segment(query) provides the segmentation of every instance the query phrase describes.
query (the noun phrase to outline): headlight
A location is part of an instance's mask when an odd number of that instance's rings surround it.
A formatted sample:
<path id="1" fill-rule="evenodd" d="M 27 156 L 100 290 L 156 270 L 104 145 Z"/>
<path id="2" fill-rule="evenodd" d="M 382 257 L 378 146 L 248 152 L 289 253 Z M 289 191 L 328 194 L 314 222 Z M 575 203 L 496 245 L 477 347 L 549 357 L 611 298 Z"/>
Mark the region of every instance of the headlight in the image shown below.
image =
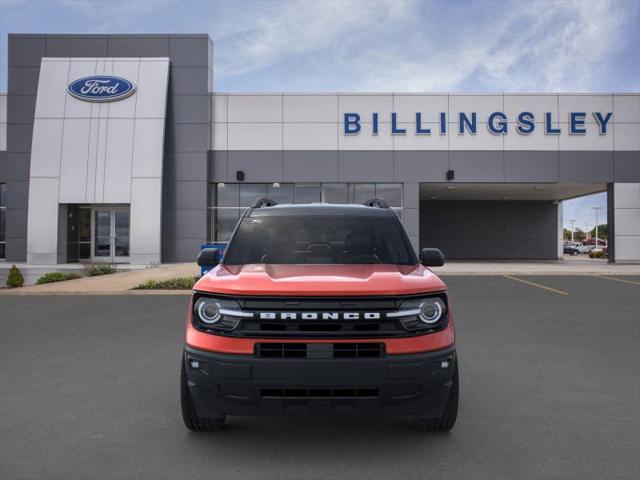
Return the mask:
<path id="1" fill-rule="evenodd" d="M 221 317 L 220 310 L 220 304 L 213 299 L 204 298 L 200 298 L 195 305 L 195 309 L 201 321 L 207 324 L 213 324 L 219 321 Z"/>
<path id="2" fill-rule="evenodd" d="M 253 317 L 252 313 L 242 311 L 239 304 L 233 300 L 227 299 L 204 296 L 200 296 L 196 295 L 195 301 L 193 305 L 193 323 L 195 327 L 204 330 L 219 330 L 230 331 L 237 328 L 242 318 L 247 317 Z"/>
<path id="3" fill-rule="evenodd" d="M 431 298 L 425 300 L 420 306 L 420 312 L 419 316 L 420 320 L 426 324 L 431 325 L 435 324 L 441 319 L 446 307 L 441 299 L 437 298 Z"/>
<path id="4" fill-rule="evenodd" d="M 446 296 L 443 294 L 437 296 L 407 300 L 403 303 L 398 311 L 386 314 L 390 318 L 397 318 L 406 330 L 412 331 L 440 329 L 445 325 L 447 318 Z"/>

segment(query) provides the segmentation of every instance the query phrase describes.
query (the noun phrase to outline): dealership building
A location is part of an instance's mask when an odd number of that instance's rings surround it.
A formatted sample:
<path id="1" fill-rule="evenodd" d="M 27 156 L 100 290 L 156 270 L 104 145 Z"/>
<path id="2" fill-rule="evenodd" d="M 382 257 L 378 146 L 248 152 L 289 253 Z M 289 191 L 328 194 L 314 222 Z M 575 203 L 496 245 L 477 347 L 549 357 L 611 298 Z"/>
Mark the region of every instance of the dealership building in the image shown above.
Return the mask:
<path id="1" fill-rule="evenodd" d="M 281 203 L 358 203 L 375 197 L 383 199 L 398 213 L 415 247 L 440 247 L 450 259 L 556 259 L 562 257 L 563 200 L 606 190 L 609 206 L 598 214 L 609 221 L 609 258 L 616 262 L 640 262 L 640 94 L 579 94 L 265 93 L 216 93 L 213 44 L 208 35 L 86 35 L 10 34 L 8 40 L 8 92 L 0 94 L 0 257 L 7 261 L 44 265 L 100 260 L 136 264 L 192 261 L 203 242 L 226 242 L 243 210 L 263 196 Z"/>

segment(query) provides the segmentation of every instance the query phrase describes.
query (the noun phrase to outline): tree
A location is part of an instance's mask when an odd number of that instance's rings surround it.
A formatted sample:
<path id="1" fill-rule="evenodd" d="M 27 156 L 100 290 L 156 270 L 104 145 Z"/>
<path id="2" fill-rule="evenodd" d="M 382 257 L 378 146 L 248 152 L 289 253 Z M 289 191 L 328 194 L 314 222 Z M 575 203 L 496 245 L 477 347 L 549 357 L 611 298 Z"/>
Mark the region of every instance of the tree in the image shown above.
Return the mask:
<path id="1" fill-rule="evenodd" d="M 601 239 L 606 239 L 608 236 L 608 225 L 606 224 L 602 224 L 598 225 L 598 238 Z M 596 236 L 596 231 L 595 227 L 589 232 L 592 238 Z"/>

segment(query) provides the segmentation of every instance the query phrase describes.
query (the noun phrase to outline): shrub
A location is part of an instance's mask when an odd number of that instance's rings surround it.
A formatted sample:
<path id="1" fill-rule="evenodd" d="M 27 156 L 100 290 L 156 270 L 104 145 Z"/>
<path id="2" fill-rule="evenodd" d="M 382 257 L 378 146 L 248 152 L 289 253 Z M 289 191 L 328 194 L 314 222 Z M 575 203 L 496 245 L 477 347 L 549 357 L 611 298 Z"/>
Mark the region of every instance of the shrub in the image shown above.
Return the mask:
<path id="1" fill-rule="evenodd" d="M 605 252 L 603 250 L 599 250 L 593 251 L 593 250 L 589 252 L 589 257 L 592 258 L 602 258 L 606 256 Z"/>
<path id="2" fill-rule="evenodd" d="M 92 264 L 85 267 L 85 272 L 87 276 L 97 276 L 116 273 L 118 272 L 118 268 L 113 265 L 108 263 L 95 263 L 97 264 Z"/>
<path id="3" fill-rule="evenodd" d="M 134 289 L 143 290 L 151 290 L 156 289 L 171 290 L 192 289 L 199 277 L 180 277 L 164 280 L 149 280 L 135 287 Z"/>
<path id="4" fill-rule="evenodd" d="M 54 272 L 50 272 L 41 276 L 36 282 L 36 284 L 45 284 L 63 281 L 77 279 L 81 278 L 81 275 L 74 273 Z"/>
<path id="5" fill-rule="evenodd" d="M 24 278 L 21 272 L 14 263 L 9 271 L 9 273 L 6 282 L 6 286 L 13 288 L 21 287 L 24 283 Z"/>

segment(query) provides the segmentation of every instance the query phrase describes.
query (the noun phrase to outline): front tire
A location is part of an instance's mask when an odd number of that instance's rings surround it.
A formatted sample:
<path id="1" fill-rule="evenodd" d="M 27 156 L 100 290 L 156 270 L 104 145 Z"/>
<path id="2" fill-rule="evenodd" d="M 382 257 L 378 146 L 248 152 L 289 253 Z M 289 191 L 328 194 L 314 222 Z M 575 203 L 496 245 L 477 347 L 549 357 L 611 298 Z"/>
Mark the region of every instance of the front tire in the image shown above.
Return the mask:
<path id="1" fill-rule="evenodd" d="M 458 369 L 456 365 L 456 368 L 452 378 L 452 384 L 447 404 L 441 417 L 435 418 L 429 418 L 421 416 L 416 417 L 415 425 L 418 430 L 427 431 L 436 431 L 441 432 L 450 431 L 455 425 L 457 417 L 459 398 L 459 384 Z"/>
<path id="2" fill-rule="evenodd" d="M 224 427 L 226 417 L 223 415 L 215 419 L 200 417 L 197 413 L 192 401 L 188 386 L 188 381 L 186 373 L 185 361 L 183 357 L 181 368 L 181 403 L 182 417 L 186 428 L 191 431 L 201 432 L 218 431 Z"/>

